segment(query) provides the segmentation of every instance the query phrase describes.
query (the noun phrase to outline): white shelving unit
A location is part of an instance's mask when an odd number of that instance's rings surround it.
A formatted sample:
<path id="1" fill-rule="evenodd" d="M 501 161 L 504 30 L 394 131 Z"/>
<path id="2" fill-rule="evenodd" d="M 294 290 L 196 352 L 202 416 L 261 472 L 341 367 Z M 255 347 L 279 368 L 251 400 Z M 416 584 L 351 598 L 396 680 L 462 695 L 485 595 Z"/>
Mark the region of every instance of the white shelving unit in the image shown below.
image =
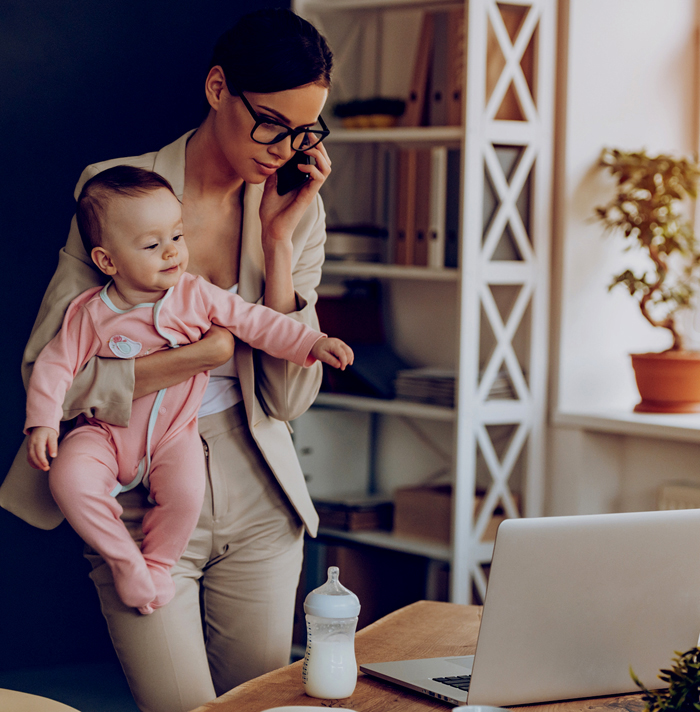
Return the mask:
<path id="1" fill-rule="evenodd" d="M 411 538 L 398 536 L 389 532 L 379 531 L 348 531 L 326 528 L 320 528 L 319 535 L 330 536 L 342 540 L 370 545 L 405 553 L 413 554 L 425 557 L 435 561 L 450 562 L 452 554 L 451 547 Z"/>
<path id="2" fill-rule="evenodd" d="M 382 399 L 342 394 L 328 393 L 320 393 L 316 401 L 316 405 L 353 410 L 431 420 L 442 421 L 456 421 L 457 410 L 450 408 L 396 399 Z"/>
<path id="3" fill-rule="evenodd" d="M 361 129 L 347 129 L 341 128 L 335 129 L 325 142 L 329 144 L 353 143 L 357 144 L 380 143 L 391 143 L 403 145 L 435 145 L 460 146 L 463 136 L 462 128 L 458 126 L 433 126 L 429 127 L 398 127 L 382 129 L 371 128 Z"/>
<path id="4" fill-rule="evenodd" d="M 451 546 L 416 542 L 386 533 L 322 531 L 324 535 L 450 562 L 450 599 L 456 602 L 469 603 L 474 586 L 483 600 L 486 587 L 484 567 L 491 559 L 494 543 L 480 541 L 494 511 L 500 505 L 509 517 L 541 515 L 543 500 L 545 406 L 548 332 L 548 309 L 556 0 L 467 0 L 463 3 L 426 0 L 296 0 L 293 7 L 326 34 L 337 57 L 332 102 L 375 96 L 407 96 L 422 12 L 464 7 L 464 118 L 461 126 L 372 129 L 333 129 L 328 141 L 334 160 L 334 172 L 323 195 L 328 213 L 357 210 L 359 223 L 369 217 L 386 224 L 394 186 L 386 180 L 380 150 L 397 146 L 461 148 L 459 268 L 436 268 L 326 261 L 325 279 L 378 278 L 390 294 L 390 339 L 396 351 L 421 366 L 444 366 L 447 361 L 457 374 L 457 405 L 454 409 L 409 402 L 324 393 L 316 400 L 319 407 L 371 412 L 385 419 L 405 419 L 451 429 L 449 463 L 453 487 L 453 529 Z M 489 399 L 495 380 L 505 373 L 515 397 L 511 399 Z M 475 489 L 485 484 L 486 495 L 475 519 Z M 343 182 L 343 167 L 364 179 Z M 516 488 L 522 505 L 519 509 L 510 487 Z"/>
<path id="5" fill-rule="evenodd" d="M 370 263 L 337 262 L 327 261 L 323 269 L 324 275 L 337 275 L 346 277 L 367 278 L 373 277 L 387 279 L 405 279 L 425 281 L 434 281 L 455 282 L 459 280 L 460 272 L 454 268 L 432 268 Z"/>

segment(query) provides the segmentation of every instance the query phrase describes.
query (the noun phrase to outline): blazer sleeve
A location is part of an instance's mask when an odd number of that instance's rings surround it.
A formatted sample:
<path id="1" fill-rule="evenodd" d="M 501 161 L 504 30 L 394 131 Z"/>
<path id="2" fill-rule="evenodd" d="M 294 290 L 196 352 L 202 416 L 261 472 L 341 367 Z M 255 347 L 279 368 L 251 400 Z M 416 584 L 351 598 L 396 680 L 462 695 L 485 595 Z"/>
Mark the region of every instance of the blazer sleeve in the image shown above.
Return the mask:
<path id="1" fill-rule="evenodd" d="M 59 330 L 70 302 L 84 291 L 103 284 L 102 275 L 92 264 L 83 246 L 74 216 L 67 242 L 60 252 L 58 265 L 46 291 L 36 320 L 24 353 L 22 365 L 22 375 L 26 389 L 38 355 Z M 63 420 L 70 420 L 82 414 L 119 426 L 127 426 L 130 417 L 135 377 L 133 359 L 104 359 L 95 357 L 91 359 L 76 376 L 63 404 Z M 76 189 L 76 193 L 81 189 L 84 182 L 98 171 L 95 167 L 88 167 L 83 173 Z"/>
<path id="2" fill-rule="evenodd" d="M 303 368 L 291 362 L 275 358 L 262 351 L 256 351 L 256 394 L 266 413 L 276 419 L 286 421 L 292 420 L 303 414 L 314 402 L 320 389 L 322 377 L 322 364 L 318 361 L 309 368 Z M 293 277 L 297 306 L 297 310 L 287 316 L 314 329 L 320 330 L 315 307 L 317 300 L 316 288 L 320 282 L 326 236 L 325 213 L 321 198 L 317 197 L 305 214 L 295 232 L 295 260 L 293 268 Z"/>

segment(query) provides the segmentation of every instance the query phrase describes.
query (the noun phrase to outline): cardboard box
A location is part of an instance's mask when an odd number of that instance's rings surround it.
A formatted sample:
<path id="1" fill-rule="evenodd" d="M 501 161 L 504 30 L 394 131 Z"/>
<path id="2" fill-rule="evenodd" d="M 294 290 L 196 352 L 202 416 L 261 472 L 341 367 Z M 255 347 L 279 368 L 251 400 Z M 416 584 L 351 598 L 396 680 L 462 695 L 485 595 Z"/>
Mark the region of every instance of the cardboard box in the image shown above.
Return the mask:
<path id="1" fill-rule="evenodd" d="M 320 527 L 328 527 L 351 531 L 376 530 L 391 530 L 392 526 L 393 502 L 385 497 L 361 495 L 356 496 L 348 495 L 335 498 L 313 498 L 314 504 L 320 520 Z"/>
<path id="2" fill-rule="evenodd" d="M 450 544 L 452 516 L 452 485 L 424 485 L 397 489 L 394 498 L 394 532 L 403 536 L 413 537 L 446 544 Z M 500 506 L 493 515 L 484 532 L 481 541 L 493 541 L 499 524 L 506 518 Z M 483 494 L 476 494 L 475 499 L 475 516 L 477 516 L 483 499 Z"/>
<path id="3" fill-rule="evenodd" d="M 396 490 L 394 497 L 394 525 L 393 530 L 396 534 L 446 543 L 450 543 L 452 489 L 451 485 L 435 485 L 400 488 Z"/>

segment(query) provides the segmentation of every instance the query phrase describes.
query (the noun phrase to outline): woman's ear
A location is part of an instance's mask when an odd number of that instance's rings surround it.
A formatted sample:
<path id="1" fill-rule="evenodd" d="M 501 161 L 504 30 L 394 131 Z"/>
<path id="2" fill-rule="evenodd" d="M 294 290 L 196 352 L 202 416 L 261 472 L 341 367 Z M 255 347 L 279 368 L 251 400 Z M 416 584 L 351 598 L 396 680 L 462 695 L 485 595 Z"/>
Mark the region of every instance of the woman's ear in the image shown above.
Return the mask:
<path id="1" fill-rule="evenodd" d="M 91 258 L 98 268 L 105 274 L 109 276 L 114 275 L 117 271 L 117 269 L 113 262 L 111 257 L 107 251 L 102 247 L 98 246 L 91 251 Z"/>
<path id="2" fill-rule="evenodd" d="M 205 92 L 209 106 L 215 110 L 218 110 L 221 100 L 221 95 L 226 89 L 226 81 L 223 69 L 218 64 L 210 69 L 205 82 Z"/>

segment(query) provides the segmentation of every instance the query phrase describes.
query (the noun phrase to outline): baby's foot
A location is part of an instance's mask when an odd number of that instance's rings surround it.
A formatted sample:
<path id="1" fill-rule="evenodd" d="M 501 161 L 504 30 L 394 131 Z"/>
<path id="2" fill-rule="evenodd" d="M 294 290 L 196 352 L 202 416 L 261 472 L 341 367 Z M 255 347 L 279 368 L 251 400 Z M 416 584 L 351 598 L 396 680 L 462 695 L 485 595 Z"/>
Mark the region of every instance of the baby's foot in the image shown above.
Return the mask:
<path id="1" fill-rule="evenodd" d="M 111 567 L 116 591 L 119 597 L 126 606 L 137 608 L 142 612 L 153 612 L 140 609 L 147 609 L 156 596 L 156 589 L 144 560 L 140 559 L 136 561 L 120 561 L 113 563 Z"/>
<path id="2" fill-rule="evenodd" d="M 154 610 L 164 606 L 171 601 L 175 594 L 175 584 L 170 573 L 170 568 L 165 566 L 147 561 L 148 570 L 150 574 L 155 591 L 155 597 L 149 602 Z"/>

